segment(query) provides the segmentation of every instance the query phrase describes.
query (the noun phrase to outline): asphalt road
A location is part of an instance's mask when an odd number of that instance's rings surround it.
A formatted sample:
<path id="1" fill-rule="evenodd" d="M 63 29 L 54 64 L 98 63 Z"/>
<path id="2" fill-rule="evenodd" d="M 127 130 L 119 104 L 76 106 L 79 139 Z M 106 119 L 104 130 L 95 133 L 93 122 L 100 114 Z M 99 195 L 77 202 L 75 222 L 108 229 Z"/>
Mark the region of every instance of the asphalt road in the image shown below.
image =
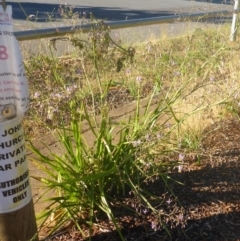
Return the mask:
<path id="1" fill-rule="evenodd" d="M 13 7 L 14 28 L 16 31 L 40 28 L 56 27 L 70 25 L 72 22 L 67 19 L 63 20 L 59 10 L 61 4 L 63 5 L 67 2 L 68 6 L 73 5 L 74 7 L 74 11 L 82 14 L 86 13 L 88 19 L 91 12 L 96 18 L 111 21 L 131 19 L 147 18 L 172 15 L 185 13 L 204 12 L 219 10 L 233 9 L 233 5 L 232 0 L 211 0 L 211 4 L 208 0 L 122 0 L 37 0 L 33 1 L 27 0 L 15 0 L 10 1 L 6 0 L 7 4 L 11 4 Z M 154 25 L 127 29 L 115 30 L 110 33 L 117 34 L 123 42 L 130 43 L 145 41 L 158 38 L 164 35 L 171 37 L 190 31 L 196 28 L 196 23 L 178 23 L 176 24 Z M 40 43 L 37 40 L 28 42 L 30 41 L 20 42 L 24 53 L 29 52 L 40 51 L 34 47 Z M 67 47 L 63 44 L 58 49 L 60 56 Z M 75 24 L 81 23 L 81 17 L 78 23 L 76 20 Z M 36 16 L 30 19 L 28 19 L 32 15 Z M 48 44 L 43 44 L 44 48 Z"/>
<path id="2" fill-rule="evenodd" d="M 103 19 L 113 21 L 120 20 L 155 17 L 194 12 L 204 12 L 228 8 L 232 8 L 232 0 L 211 0 L 211 4 L 209 0 L 151 0 L 87 0 L 67 0 L 67 5 L 74 5 L 74 12 L 87 13 L 87 17 L 91 12 L 97 19 Z M 37 16 L 32 18 L 32 21 L 40 23 L 43 25 L 48 25 L 48 22 L 61 22 L 61 16 L 59 12 L 59 7 L 61 4 L 65 4 L 63 0 L 41 0 L 35 1 L 23 0 L 7 1 L 7 4 L 11 4 L 13 7 L 13 16 L 15 23 L 23 23 L 31 15 Z"/>

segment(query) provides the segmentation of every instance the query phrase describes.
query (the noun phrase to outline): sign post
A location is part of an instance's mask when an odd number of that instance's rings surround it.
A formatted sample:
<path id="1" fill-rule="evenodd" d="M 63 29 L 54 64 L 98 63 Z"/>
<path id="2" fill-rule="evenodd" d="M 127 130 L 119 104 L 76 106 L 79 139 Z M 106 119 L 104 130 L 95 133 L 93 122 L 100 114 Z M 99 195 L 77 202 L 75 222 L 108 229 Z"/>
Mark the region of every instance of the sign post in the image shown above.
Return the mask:
<path id="1" fill-rule="evenodd" d="M 239 1 L 237 0 L 235 0 L 234 4 L 234 8 L 232 21 L 231 30 L 230 41 L 236 41 L 237 29 L 237 21 L 238 15 Z"/>
<path id="2" fill-rule="evenodd" d="M 23 129 L 21 123 L 25 112 L 28 108 L 29 103 L 28 84 L 26 79 L 24 67 L 18 43 L 13 33 L 12 20 L 12 6 L 5 6 L 5 1 L 0 0 L 0 241 L 38 241 L 37 232 L 37 228 L 32 197 L 28 167 L 28 163 L 26 156 L 25 143 Z"/>

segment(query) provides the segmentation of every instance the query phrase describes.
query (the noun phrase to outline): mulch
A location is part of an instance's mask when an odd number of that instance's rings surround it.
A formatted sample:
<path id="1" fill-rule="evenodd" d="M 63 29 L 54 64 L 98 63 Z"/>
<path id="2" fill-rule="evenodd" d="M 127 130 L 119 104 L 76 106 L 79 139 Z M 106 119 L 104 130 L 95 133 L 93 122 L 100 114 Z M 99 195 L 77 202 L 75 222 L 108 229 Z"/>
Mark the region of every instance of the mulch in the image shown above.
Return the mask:
<path id="1" fill-rule="evenodd" d="M 121 227 L 121 231 L 125 241 L 146 241 L 173 240 L 178 241 L 183 240 L 200 241 L 236 241 L 240 240 L 240 155 L 240 121 L 236 118 L 227 118 L 229 119 L 219 121 L 209 126 L 204 132 L 204 137 L 202 141 L 202 155 L 199 163 L 190 155 L 186 157 L 181 171 L 174 169 L 169 174 L 170 180 L 168 184 L 174 195 L 165 187 L 160 177 L 146 187 L 156 196 L 161 196 L 164 203 L 159 204 L 159 213 L 161 213 L 171 236 L 166 231 L 156 220 L 156 216 L 147 210 L 141 212 L 137 214 L 130 214 L 124 211 L 118 212 L 117 219 Z M 89 233 L 89 228 L 83 224 L 81 226 L 86 235 L 90 235 L 92 241 L 116 241 L 121 240 L 113 225 L 105 218 L 99 220 L 93 227 L 91 235 Z M 79 241 L 90 240 L 83 237 L 74 225 L 69 225 L 51 236 L 41 239 L 45 241 Z"/>

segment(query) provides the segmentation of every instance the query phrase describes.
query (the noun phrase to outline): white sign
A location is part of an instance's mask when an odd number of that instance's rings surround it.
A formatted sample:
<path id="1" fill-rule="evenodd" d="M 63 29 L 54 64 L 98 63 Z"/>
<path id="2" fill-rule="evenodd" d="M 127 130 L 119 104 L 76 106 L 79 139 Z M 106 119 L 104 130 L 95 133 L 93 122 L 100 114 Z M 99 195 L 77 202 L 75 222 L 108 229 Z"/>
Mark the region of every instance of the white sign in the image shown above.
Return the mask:
<path id="1" fill-rule="evenodd" d="M 13 33 L 12 18 L 12 6 L 7 6 L 5 12 L 0 4 L 0 213 L 8 213 L 19 209 L 28 204 L 32 197 L 31 192 L 29 176 L 28 165 L 26 158 L 25 142 L 24 135 L 21 123 L 23 115 L 28 108 L 29 101 L 28 84 L 25 75 L 24 67 L 18 43 Z"/>
<path id="2" fill-rule="evenodd" d="M 15 119 L 0 124 L 0 189 L 0 213 L 6 213 L 14 211 L 19 209 L 23 207 L 28 204 L 32 197 L 30 185 L 28 166 L 26 155 L 24 135 L 21 123 L 22 119 L 20 118 L 16 118 Z"/>
<path id="3" fill-rule="evenodd" d="M 17 116 L 22 116 L 28 108 L 29 102 L 29 90 L 27 81 L 23 62 L 18 42 L 15 37 L 13 33 L 12 18 L 12 7 L 8 5 L 5 12 L 0 4 L 0 114 L 0 122 L 2 122 L 13 118 Z"/>

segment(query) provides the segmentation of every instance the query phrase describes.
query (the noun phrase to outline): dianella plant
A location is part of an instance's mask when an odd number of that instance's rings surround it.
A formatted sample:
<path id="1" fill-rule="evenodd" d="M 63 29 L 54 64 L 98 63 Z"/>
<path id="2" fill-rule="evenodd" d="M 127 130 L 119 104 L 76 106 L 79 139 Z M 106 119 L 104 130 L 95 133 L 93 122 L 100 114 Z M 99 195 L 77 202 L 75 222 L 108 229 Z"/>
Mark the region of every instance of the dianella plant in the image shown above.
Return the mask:
<path id="1" fill-rule="evenodd" d="M 48 225 L 51 214 L 55 225 L 52 232 L 72 220 L 84 236 L 91 237 L 94 225 L 101 219 L 107 218 L 112 224 L 122 240 L 124 239 L 121 229 L 119 209 L 135 215 L 143 215 L 150 212 L 154 217 L 151 225 L 154 230 L 165 228 L 169 234 L 166 224 L 171 221 L 159 207 L 164 203 L 163 197 L 154 195 L 148 188 L 149 183 L 159 180 L 170 192 L 174 196 L 168 183 L 170 179 L 168 172 L 183 163 L 187 151 L 197 151 L 200 146 L 200 137 L 188 132 L 189 118 L 200 112 L 206 112 L 225 101 L 234 94 L 234 90 L 216 101 L 210 102 L 204 91 L 208 91 L 214 84 L 209 78 L 218 64 L 218 59 L 221 53 L 225 51 L 227 46 L 219 44 L 218 49 L 209 56 L 205 55 L 203 46 L 199 56 L 192 56 L 194 37 L 188 39 L 188 43 L 183 56 L 174 57 L 172 51 L 165 49 L 157 56 L 158 50 L 151 52 L 157 46 L 148 42 L 146 51 L 150 53 L 150 57 L 142 56 L 142 58 L 151 58 L 155 60 L 144 60 L 145 64 L 141 67 L 145 74 L 144 79 L 152 78 L 151 73 L 155 73 L 148 96 L 142 96 L 143 91 L 142 78 L 138 72 L 135 85 L 129 84 L 130 94 L 134 94 L 132 108 L 122 108 L 124 114 L 120 117 L 113 114 L 109 96 L 116 87 L 114 76 L 106 81 L 106 72 L 112 72 L 114 63 L 116 74 L 126 69 L 129 80 L 132 71 L 137 65 L 135 48 L 122 45 L 111 37 L 110 29 L 102 21 L 98 21 L 92 15 L 93 26 L 87 40 L 78 36 L 67 37 L 80 56 L 78 60 L 81 64 L 81 72 L 84 77 L 85 84 L 89 90 L 88 98 L 82 98 L 80 91 L 75 90 L 62 112 L 58 116 L 62 123 L 57 130 L 60 150 L 60 154 L 56 153 L 44 154 L 32 144 L 31 147 L 38 157 L 33 160 L 37 166 L 43 170 L 46 175 L 44 178 L 34 177 L 43 183 L 46 188 L 46 197 L 48 191 L 55 192 L 53 196 L 47 200 L 52 202 L 48 209 L 41 214 L 39 218 L 44 218 Z M 63 88 L 69 88 L 62 77 L 56 78 L 58 67 L 53 71 L 55 77 Z M 82 224 L 89 226 L 89 235 L 84 234 Z M 167 75 L 171 76 L 171 81 L 163 82 Z M 174 48 L 182 46 L 179 40 L 179 44 L 171 43 Z M 92 85 L 91 78 L 95 78 L 96 82 Z M 66 113 L 68 113 L 68 118 L 66 123 Z M 54 39 L 54 45 L 58 39 Z M 55 66 L 59 66 L 55 60 Z"/>

